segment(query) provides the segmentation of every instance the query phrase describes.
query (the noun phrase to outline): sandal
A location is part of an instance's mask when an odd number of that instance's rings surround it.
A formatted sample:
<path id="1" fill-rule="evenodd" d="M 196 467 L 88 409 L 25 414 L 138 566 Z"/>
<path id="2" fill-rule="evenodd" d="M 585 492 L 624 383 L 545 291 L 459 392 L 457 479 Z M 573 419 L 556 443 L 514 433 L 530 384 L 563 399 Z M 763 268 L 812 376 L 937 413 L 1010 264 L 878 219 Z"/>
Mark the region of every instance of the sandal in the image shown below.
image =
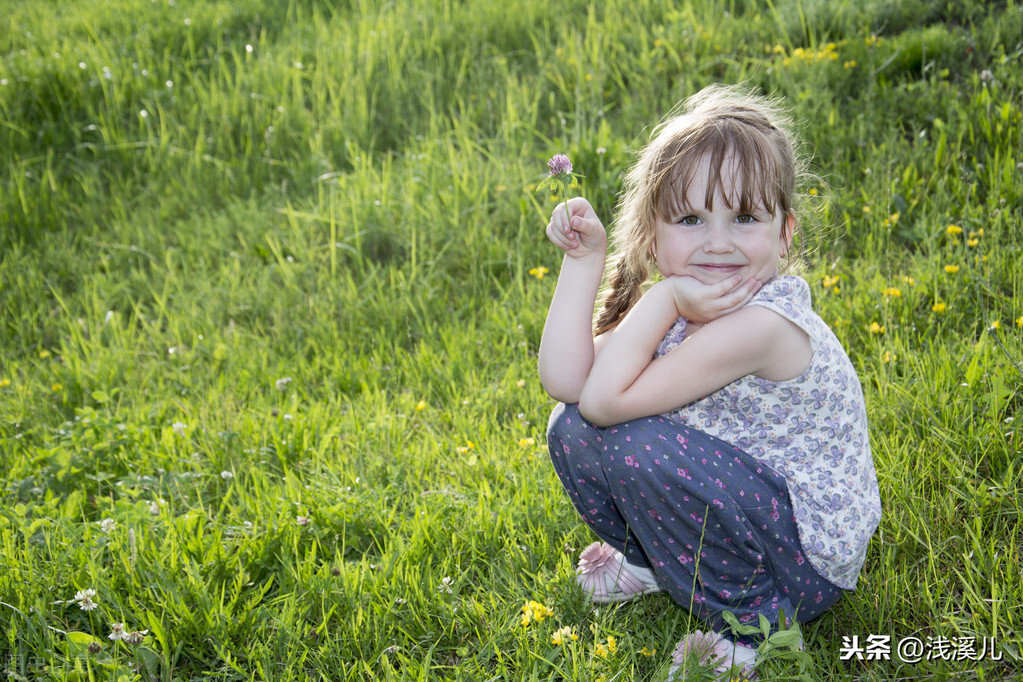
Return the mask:
<path id="1" fill-rule="evenodd" d="M 581 552 L 577 570 L 577 582 L 594 603 L 603 604 L 628 601 L 640 596 L 661 591 L 660 587 L 652 577 L 648 579 L 635 574 L 636 567 L 630 567 L 622 554 L 607 543 L 594 542 Z"/>
<path id="2" fill-rule="evenodd" d="M 747 681 L 756 680 L 758 676 L 755 670 L 756 660 L 756 651 L 746 646 L 735 644 L 718 633 L 712 631 L 704 632 L 698 630 L 685 636 L 679 643 L 672 654 L 672 665 L 669 671 L 668 680 L 675 680 L 678 673 L 683 670 L 683 676 L 676 679 L 685 680 L 684 669 L 689 665 L 704 666 L 714 665 L 714 673 L 719 676 L 727 672 L 731 680 L 732 670 L 737 670 L 740 680 Z"/>

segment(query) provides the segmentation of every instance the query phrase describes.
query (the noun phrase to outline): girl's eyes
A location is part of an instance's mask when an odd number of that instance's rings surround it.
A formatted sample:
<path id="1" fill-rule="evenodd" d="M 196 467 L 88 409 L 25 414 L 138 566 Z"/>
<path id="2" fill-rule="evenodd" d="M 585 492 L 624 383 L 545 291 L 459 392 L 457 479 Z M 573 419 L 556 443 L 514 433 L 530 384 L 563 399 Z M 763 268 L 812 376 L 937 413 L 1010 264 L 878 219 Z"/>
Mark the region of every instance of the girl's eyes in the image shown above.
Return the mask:
<path id="1" fill-rule="evenodd" d="M 687 215 L 676 219 L 674 222 L 679 225 L 694 226 L 701 224 L 701 220 L 699 216 L 693 215 Z M 758 218 L 754 215 L 750 214 L 739 214 L 735 220 L 741 224 L 750 224 L 758 222 Z"/>
<path id="2" fill-rule="evenodd" d="M 700 217 L 693 215 L 688 215 L 677 219 L 675 222 L 678 224 L 690 226 L 698 225 L 700 222 Z"/>
<path id="3" fill-rule="evenodd" d="M 737 217 L 737 221 L 742 224 L 747 224 L 752 223 L 757 221 L 756 217 L 752 215 L 748 214 L 742 214 Z"/>

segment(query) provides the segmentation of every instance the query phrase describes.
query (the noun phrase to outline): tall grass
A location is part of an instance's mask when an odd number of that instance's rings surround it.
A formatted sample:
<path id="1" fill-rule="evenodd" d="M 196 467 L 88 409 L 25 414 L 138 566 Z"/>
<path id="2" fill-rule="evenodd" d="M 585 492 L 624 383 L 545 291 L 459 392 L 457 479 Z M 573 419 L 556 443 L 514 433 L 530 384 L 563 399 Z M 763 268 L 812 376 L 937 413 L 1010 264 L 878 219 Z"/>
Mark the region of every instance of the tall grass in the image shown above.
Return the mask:
<path id="1" fill-rule="evenodd" d="M 589 606 L 573 585 L 574 556 L 589 540 L 546 461 L 542 436 L 551 405 L 536 379 L 535 355 L 559 260 L 541 231 L 554 203 L 534 191 L 548 155 L 566 151 L 583 177 L 579 189 L 609 222 L 631 156 L 663 113 L 707 82 L 742 82 L 789 100 L 823 184 L 802 188 L 819 224 L 805 236 L 816 307 L 845 343 L 864 383 L 885 515 L 857 590 L 804 631 L 812 679 L 1005 679 L 1020 675 L 1023 617 L 1020 435 L 1023 302 L 1019 238 L 1023 161 L 1020 132 L 1023 11 L 1016 2 L 635 1 L 502 3 L 129 0 L 29 3 L 0 0 L 0 629 L 0 665 L 11 679 L 657 679 L 673 644 L 698 624 L 663 595 L 615 608 Z M 840 660 L 844 639 L 872 634 L 959 643 L 994 638 L 1001 660 Z M 762 667 L 766 679 L 795 678 L 800 668 L 785 658 Z M 107 639 L 114 622 L 147 634 L 137 646 Z M 520 608 L 534 599 L 555 615 L 523 627 Z M 97 609 L 81 610 L 74 595 L 95 588 Z M 558 647 L 550 634 L 572 626 L 580 639 Z M 595 648 L 612 636 L 618 647 L 604 657 Z"/>

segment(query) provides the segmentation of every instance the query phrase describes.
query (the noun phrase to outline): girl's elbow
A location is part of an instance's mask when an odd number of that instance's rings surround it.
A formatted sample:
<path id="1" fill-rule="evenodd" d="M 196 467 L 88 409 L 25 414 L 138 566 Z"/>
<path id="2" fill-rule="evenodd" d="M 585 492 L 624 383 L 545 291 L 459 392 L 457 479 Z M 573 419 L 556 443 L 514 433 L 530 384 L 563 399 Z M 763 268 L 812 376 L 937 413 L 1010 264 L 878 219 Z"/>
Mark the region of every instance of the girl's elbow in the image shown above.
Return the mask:
<path id="1" fill-rule="evenodd" d="M 581 415 L 590 422 L 599 427 L 607 427 L 618 422 L 613 413 L 612 406 L 607 399 L 606 395 L 595 394 L 595 392 L 584 389 L 579 398 L 579 410 Z"/>

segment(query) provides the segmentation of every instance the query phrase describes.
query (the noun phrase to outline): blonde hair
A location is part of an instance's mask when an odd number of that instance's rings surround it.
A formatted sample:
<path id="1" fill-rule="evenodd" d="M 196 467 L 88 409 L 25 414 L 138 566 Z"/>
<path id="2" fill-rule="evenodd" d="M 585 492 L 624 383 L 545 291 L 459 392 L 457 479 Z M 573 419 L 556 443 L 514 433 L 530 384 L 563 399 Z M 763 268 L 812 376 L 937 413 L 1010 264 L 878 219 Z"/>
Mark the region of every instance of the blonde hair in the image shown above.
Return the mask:
<path id="1" fill-rule="evenodd" d="M 626 176 L 622 198 L 612 234 L 613 252 L 602 308 L 595 325 L 596 336 L 614 327 L 642 296 L 644 284 L 650 279 L 650 265 L 657 221 L 670 221 L 679 208 L 688 208 L 689 189 L 703 157 L 709 157 L 710 175 L 704 202 L 712 210 L 715 196 L 722 184 L 722 168 L 727 158 L 735 159 L 724 172 L 737 175 L 732 187 L 742 187 L 738 196 L 722 196 L 728 207 L 751 213 L 759 206 L 784 219 L 796 218 L 797 181 L 805 172 L 803 161 L 799 158 L 789 120 L 776 102 L 735 87 L 711 85 L 686 100 L 680 112 L 668 117 L 654 130 L 650 140 Z M 799 220 L 793 220 L 793 230 L 798 230 Z"/>

